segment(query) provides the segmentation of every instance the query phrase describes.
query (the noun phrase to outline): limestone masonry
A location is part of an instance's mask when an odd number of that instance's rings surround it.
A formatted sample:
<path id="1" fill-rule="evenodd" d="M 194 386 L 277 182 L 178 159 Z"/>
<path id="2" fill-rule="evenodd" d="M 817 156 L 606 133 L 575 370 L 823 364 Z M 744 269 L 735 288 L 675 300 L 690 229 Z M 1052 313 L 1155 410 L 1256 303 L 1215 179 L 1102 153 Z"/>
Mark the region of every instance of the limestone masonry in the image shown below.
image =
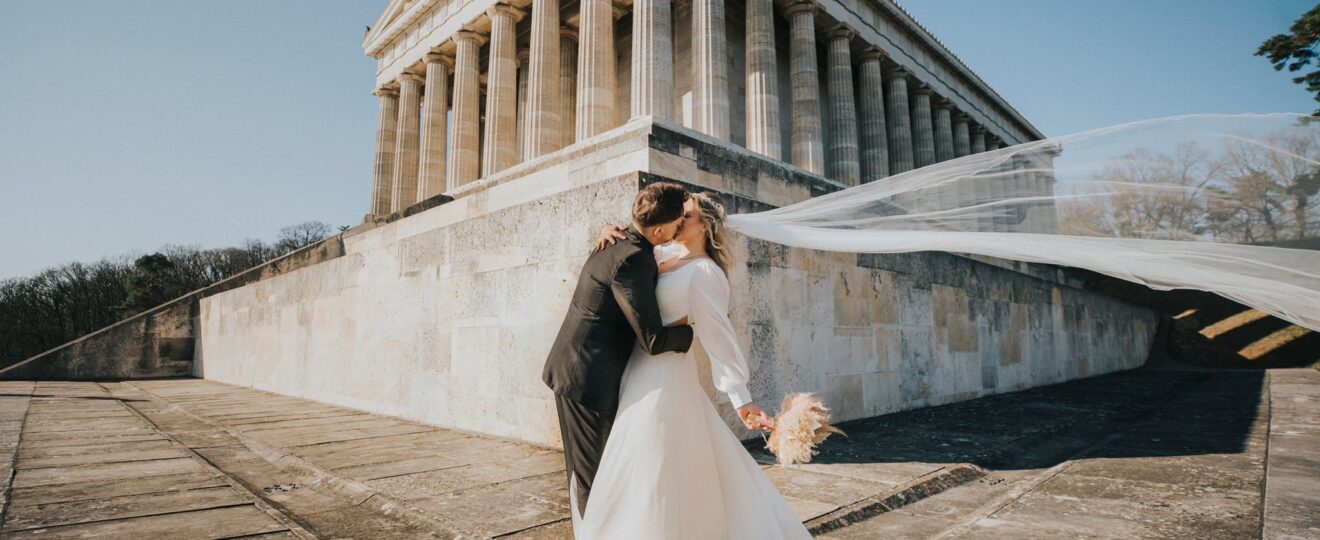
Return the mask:
<path id="1" fill-rule="evenodd" d="M 675 123 L 850 186 L 956 157 L 1040 138 L 1040 133 L 897 5 L 889 1 L 811 2 L 807 1 L 639 0 L 525 1 L 393 0 L 365 37 L 364 50 L 378 60 L 377 87 L 381 110 L 369 220 L 599 135 L 635 118 Z M 1020 173 L 985 189 L 1048 193 L 1053 179 L 1032 174 L 1021 160 L 1010 165 Z M 1020 231 L 1049 225 L 1035 221 L 1017 226 Z"/>
<path id="2" fill-rule="evenodd" d="M 634 192 L 649 181 L 670 180 L 721 193 L 738 213 L 770 209 L 958 156 L 1042 138 L 1038 131 L 901 9 L 888 1 L 804 2 L 685 0 L 486 2 L 392 1 L 365 37 L 364 50 L 380 62 L 374 91 L 381 103 L 374 180 L 363 223 L 336 237 L 332 255 L 199 298 L 192 326 L 196 376 L 428 423 L 558 446 L 554 402 L 538 375 L 590 245 L 602 224 L 625 222 Z M 732 316 L 751 364 L 754 399 L 774 409 L 786 392 L 820 392 L 842 421 L 995 394 L 1136 367 L 1144 361 L 1156 327 L 1156 314 L 1086 290 L 1066 269 L 942 253 L 875 256 L 803 250 L 736 237 Z M 977 186 L 959 197 L 985 197 L 1006 189 L 1049 191 L 1053 179 L 1025 172 L 1026 162 L 1013 162 L 1002 183 Z M 733 430 L 750 437 L 711 383 L 702 353 L 702 381 Z M 1051 215 L 1037 214 L 1004 230 L 1049 230 Z"/>
<path id="3" fill-rule="evenodd" d="M 603 224 L 625 222 L 634 192 L 645 183 L 667 178 L 724 194 L 738 212 L 765 210 L 948 159 L 1043 137 L 1037 130 L 893 2 L 799 2 L 688 0 L 486 2 L 432 0 L 392 1 L 365 37 L 364 50 L 379 61 L 375 94 L 381 99 L 374 184 L 364 223 L 342 235 L 343 256 L 204 298 L 199 302 L 197 376 L 428 422 L 553 445 L 559 443 L 551 394 L 537 376 L 592 239 Z M 787 391 L 821 392 L 842 420 L 966 399 L 1134 367 L 1143 362 L 1155 328 L 1155 314 L 1086 291 L 1063 270 L 937 253 L 869 257 L 794 249 L 738 237 L 732 315 L 750 358 L 755 399 L 773 408 Z M 1052 179 L 1023 172 L 959 196 L 976 197 L 1001 189 L 1050 190 Z M 1003 226 L 1026 231 L 1051 228 L 1053 220 L 1043 217 Z M 749 437 L 721 397 L 710 391 L 732 428 Z"/>

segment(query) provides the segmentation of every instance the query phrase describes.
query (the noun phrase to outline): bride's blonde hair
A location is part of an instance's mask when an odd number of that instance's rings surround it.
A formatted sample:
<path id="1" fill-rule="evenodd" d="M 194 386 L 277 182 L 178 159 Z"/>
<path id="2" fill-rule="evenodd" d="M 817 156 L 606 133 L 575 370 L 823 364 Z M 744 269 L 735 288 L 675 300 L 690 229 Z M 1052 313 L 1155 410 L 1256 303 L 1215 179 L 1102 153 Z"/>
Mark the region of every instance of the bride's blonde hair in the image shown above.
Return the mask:
<path id="1" fill-rule="evenodd" d="M 706 227 L 706 250 L 708 255 L 725 273 L 727 277 L 731 260 L 731 247 L 725 227 L 725 221 L 727 216 L 724 203 L 717 195 L 707 192 L 702 192 L 690 195 L 697 201 L 701 214 L 701 218 Z"/>

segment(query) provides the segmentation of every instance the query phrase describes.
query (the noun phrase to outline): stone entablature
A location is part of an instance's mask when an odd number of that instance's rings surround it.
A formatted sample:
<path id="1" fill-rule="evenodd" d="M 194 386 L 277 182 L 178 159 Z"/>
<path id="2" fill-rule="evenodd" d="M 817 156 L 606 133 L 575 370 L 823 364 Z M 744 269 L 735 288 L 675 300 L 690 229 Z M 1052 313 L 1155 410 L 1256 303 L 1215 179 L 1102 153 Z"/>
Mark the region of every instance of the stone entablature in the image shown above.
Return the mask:
<path id="1" fill-rule="evenodd" d="M 893 63 L 903 67 L 917 79 L 930 86 L 937 95 L 952 102 L 951 106 L 970 117 L 971 121 L 990 130 L 992 134 L 1010 145 L 1045 138 L 1043 134 L 900 6 L 896 2 L 884 0 L 860 0 L 848 2 L 828 1 L 817 2 L 825 13 L 856 31 L 860 39 L 875 46 Z"/>
<path id="2" fill-rule="evenodd" d="M 950 159 L 1040 138 L 1041 134 L 893 1 L 750 0 L 728 4 L 723 0 L 536 0 L 394 0 L 364 40 L 364 50 L 379 61 L 376 93 L 382 100 L 370 221 L 440 193 L 453 194 L 465 185 L 601 134 L 632 119 L 647 118 L 691 128 L 850 186 Z M 1024 182 L 1047 192 L 1052 179 L 1042 178 Z M 985 195 L 1009 189 L 993 185 Z"/>

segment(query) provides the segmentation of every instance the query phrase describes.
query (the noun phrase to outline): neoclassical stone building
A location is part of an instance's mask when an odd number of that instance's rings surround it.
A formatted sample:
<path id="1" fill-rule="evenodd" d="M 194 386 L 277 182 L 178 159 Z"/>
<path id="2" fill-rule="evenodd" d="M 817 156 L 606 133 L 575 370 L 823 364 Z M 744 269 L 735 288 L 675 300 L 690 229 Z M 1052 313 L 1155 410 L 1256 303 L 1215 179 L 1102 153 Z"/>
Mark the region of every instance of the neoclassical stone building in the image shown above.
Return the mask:
<path id="1" fill-rule="evenodd" d="M 651 181 L 673 180 L 720 193 L 735 214 L 782 206 L 936 162 L 1043 136 L 901 9 L 888 0 L 785 2 L 730 0 L 534 1 L 393 0 L 365 38 L 365 50 L 380 61 L 375 88 L 381 104 L 374 186 L 367 220 L 318 246 L 301 264 L 271 264 L 257 280 L 216 291 L 180 313 L 195 340 L 197 376 L 447 426 L 557 446 L 559 437 L 552 395 L 539 376 L 594 238 L 603 224 L 626 222 L 635 191 Z M 884 255 L 821 252 L 773 244 L 734 234 L 730 315 L 753 374 L 749 386 L 755 400 L 772 410 L 788 392 L 818 392 L 840 420 L 874 416 L 1136 367 L 1143 362 L 1155 329 L 1155 314 L 1088 291 L 1082 278 L 1064 269 L 937 252 Z M 973 201 L 1008 193 L 1049 189 L 1050 180 L 1019 161 L 1003 162 L 1003 174 L 953 194 Z M 752 438 L 711 384 L 704 354 L 696 347 L 701 381 L 734 432 Z M 1049 228 L 1051 213 L 1020 220 L 986 224 L 1007 230 Z"/>
<path id="2" fill-rule="evenodd" d="M 564 150 L 636 119 L 680 125 L 849 186 L 961 156 L 1043 137 L 1040 132 L 900 7 L 890 0 L 813 1 L 807 0 L 535 0 L 393 0 L 367 34 L 363 49 L 379 61 L 375 91 L 381 99 L 374 186 L 368 218 L 395 212 L 440 193 L 461 196 L 465 186 L 521 163 Z M 1023 174 L 984 189 L 1048 190 L 1047 179 Z M 1025 170 L 1023 159 L 1012 164 Z"/>

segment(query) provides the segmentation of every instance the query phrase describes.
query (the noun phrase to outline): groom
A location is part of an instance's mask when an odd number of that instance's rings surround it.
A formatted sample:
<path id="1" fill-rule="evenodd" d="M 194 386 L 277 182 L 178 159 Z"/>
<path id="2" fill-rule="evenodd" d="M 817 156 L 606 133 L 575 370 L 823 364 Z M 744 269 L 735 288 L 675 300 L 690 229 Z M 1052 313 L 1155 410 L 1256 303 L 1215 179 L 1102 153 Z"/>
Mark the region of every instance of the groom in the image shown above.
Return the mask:
<path id="1" fill-rule="evenodd" d="M 579 512 L 584 515 L 590 490 L 617 408 L 622 374 L 636 342 L 646 353 L 686 352 L 694 337 L 690 326 L 665 327 L 662 323 L 655 290 L 659 274 L 652 247 L 672 240 L 680 228 L 688 193 L 678 184 L 664 182 L 647 185 L 635 196 L 632 212 L 632 226 L 627 229 L 627 239 L 590 254 L 582 270 L 567 314 L 545 364 L 542 379 L 554 391 L 570 486 L 576 493 Z"/>

